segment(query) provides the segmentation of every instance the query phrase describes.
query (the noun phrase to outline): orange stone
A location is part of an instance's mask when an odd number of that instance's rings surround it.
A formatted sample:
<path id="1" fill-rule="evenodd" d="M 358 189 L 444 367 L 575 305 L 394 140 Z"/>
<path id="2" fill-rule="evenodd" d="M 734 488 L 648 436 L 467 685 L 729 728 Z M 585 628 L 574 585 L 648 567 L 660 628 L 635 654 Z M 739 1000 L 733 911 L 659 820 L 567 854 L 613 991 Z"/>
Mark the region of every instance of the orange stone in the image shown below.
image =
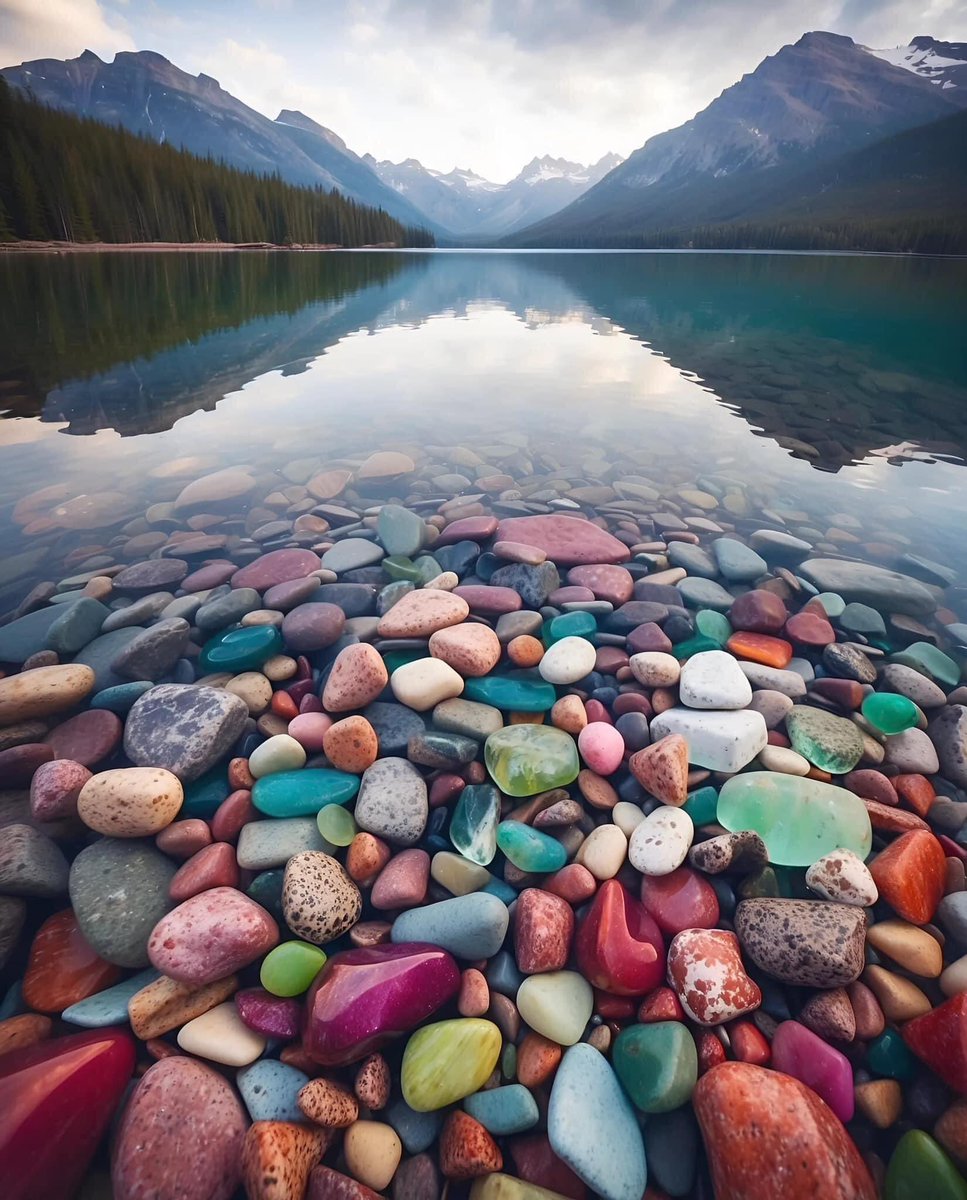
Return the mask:
<path id="1" fill-rule="evenodd" d="M 119 967 L 107 962 L 96 954 L 82 934 L 72 909 L 67 909 L 53 915 L 42 924 L 34 938 L 23 983 L 23 1000 L 28 1007 L 39 1012 L 60 1013 L 68 1007 L 112 986 L 121 979 L 123 973 Z"/>
<path id="2" fill-rule="evenodd" d="M 922 925 L 932 920 L 943 894 L 946 875 L 946 859 L 941 845 L 931 832 L 919 829 L 905 833 L 873 859 L 870 870 L 882 900 L 886 901 L 900 917 L 915 924 Z"/>
<path id="3" fill-rule="evenodd" d="M 636 780 L 650 793 L 666 804 L 681 807 L 686 803 L 688 786 L 688 745 L 680 734 L 669 734 L 651 745 L 633 754 L 629 760 L 629 767 Z"/>
<path id="4" fill-rule="evenodd" d="M 728 1026 L 728 1032 L 734 1057 L 740 1061 L 766 1067 L 771 1058 L 771 1047 L 769 1042 L 753 1022 L 748 1020 L 739 1020 Z"/>
<path id="5" fill-rule="evenodd" d="M 323 734 L 323 749 L 332 766 L 336 769 L 355 774 L 360 774 L 376 761 L 379 751 L 379 744 L 376 731 L 367 719 L 360 715 L 351 715 L 332 724 Z"/>
<path id="6" fill-rule="evenodd" d="M 537 666 L 544 654 L 543 644 L 535 637 L 528 635 L 519 635 L 511 640 L 507 645 L 507 653 L 510 660 L 514 665 L 523 668 L 529 668 Z"/>
<path id="7" fill-rule="evenodd" d="M 894 787 L 901 800 L 921 818 L 926 818 L 929 811 L 936 797 L 936 793 L 932 785 L 925 776 L 918 774 L 903 774 L 895 777 L 892 781 Z"/>
<path id="8" fill-rule="evenodd" d="M 746 632 L 739 632 L 732 635 L 726 643 L 726 647 L 735 657 L 778 669 L 785 669 L 793 657 L 793 647 L 788 641 L 768 635 Z"/>
<path id="9" fill-rule="evenodd" d="M 452 1112 L 446 1121 L 440 1135 L 439 1156 L 441 1172 L 447 1179 L 464 1180 L 500 1171 L 503 1165 L 503 1158 L 500 1150 L 492 1136 L 484 1126 L 466 1113 L 458 1109 Z"/>
<path id="10" fill-rule="evenodd" d="M 366 832 L 359 832 L 354 837 L 347 851 L 346 864 L 346 871 L 356 883 L 367 885 L 371 883 L 393 855 L 390 847 L 380 839 Z"/>
<path id="11" fill-rule="evenodd" d="M 873 829 L 879 832 L 898 833 L 905 833 L 917 830 L 929 832 L 930 827 L 924 820 L 915 814 L 899 808 L 894 808 L 876 801 L 864 799 L 863 803 L 867 810 Z"/>
<path id="12" fill-rule="evenodd" d="M 570 694 L 556 701 L 551 710 L 550 717 L 552 725 L 576 736 L 580 733 L 587 724 L 588 720 L 584 705 L 579 697 Z"/>
<path id="13" fill-rule="evenodd" d="M 16 1050 L 22 1049 L 49 1039 L 53 1023 L 49 1017 L 33 1013 L 29 1013 L 8 1018 L 0 1022 L 0 1056 Z"/>
<path id="14" fill-rule="evenodd" d="M 563 1053 L 560 1045 L 535 1032 L 531 1031 L 527 1033 L 518 1047 L 517 1058 L 517 1079 L 524 1086 L 530 1088 L 538 1087 L 549 1079 L 557 1069 Z"/>
<path id="15" fill-rule="evenodd" d="M 602 810 L 611 810 L 618 803 L 619 795 L 613 786 L 608 780 L 589 769 L 585 768 L 579 772 L 577 781 L 578 787 L 585 801 L 594 808 Z"/>

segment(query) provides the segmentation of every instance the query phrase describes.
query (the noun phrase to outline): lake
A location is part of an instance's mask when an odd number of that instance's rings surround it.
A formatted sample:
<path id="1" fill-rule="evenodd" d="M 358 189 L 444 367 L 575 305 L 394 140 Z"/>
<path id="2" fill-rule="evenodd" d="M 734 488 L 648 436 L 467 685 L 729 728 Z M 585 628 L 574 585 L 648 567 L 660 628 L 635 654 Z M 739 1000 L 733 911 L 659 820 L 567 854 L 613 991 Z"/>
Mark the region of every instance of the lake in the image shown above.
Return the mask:
<path id="1" fill-rule="evenodd" d="M 0 599 L 9 610 L 34 583 L 94 567 L 104 555 L 129 560 L 176 526 L 160 508 L 153 524 L 145 510 L 171 502 L 190 477 L 237 465 L 251 466 L 266 486 L 195 528 L 230 537 L 277 519 L 312 507 L 301 486 L 325 465 L 357 464 L 374 450 L 403 449 L 428 465 L 413 490 L 424 502 L 477 493 L 475 478 L 501 476 L 508 512 L 620 502 L 691 519 L 731 517 L 748 531 L 762 525 L 804 535 L 816 546 L 893 566 L 909 552 L 947 564 L 960 581 L 967 571 L 962 525 L 967 506 L 967 263 L 890 257 L 684 253 L 349 252 L 329 254 L 112 254 L 0 256 Z M 705 510 L 681 489 L 715 498 Z M 265 507 L 265 495 L 295 488 Z"/>

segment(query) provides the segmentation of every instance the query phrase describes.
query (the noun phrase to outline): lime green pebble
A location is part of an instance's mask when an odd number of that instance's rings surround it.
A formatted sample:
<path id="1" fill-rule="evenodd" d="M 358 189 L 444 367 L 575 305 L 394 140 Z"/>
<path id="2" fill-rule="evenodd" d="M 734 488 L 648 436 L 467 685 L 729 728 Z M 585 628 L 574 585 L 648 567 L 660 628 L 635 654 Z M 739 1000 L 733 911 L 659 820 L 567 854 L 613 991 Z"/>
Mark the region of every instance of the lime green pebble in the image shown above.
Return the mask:
<path id="1" fill-rule="evenodd" d="M 351 812 L 338 805 L 329 805 L 319 811 L 317 818 L 317 826 L 322 837 L 333 845 L 341 847 L 348 846 L 352 841 L 358 831 L 358 827 Z"/>
<path id="2" fill-rule="evenodd" d="M 278 997 L 291 997 L 300 995 L 307 990 L 327 960 L 326 954 L 316 946 L 306 942 L 293 940 L 282 943 L 268 953 L 262 963 L 260 971 L 260 981 L 265 990 Z"/>

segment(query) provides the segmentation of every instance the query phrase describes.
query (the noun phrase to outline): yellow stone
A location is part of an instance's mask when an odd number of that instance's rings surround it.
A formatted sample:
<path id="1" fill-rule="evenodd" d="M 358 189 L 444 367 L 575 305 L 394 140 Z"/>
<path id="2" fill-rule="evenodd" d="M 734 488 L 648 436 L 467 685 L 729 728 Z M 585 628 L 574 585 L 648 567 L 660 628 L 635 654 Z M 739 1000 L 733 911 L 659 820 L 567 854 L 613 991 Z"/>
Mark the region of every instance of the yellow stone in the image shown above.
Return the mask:
<path id="1" fill-rule="evenodd" d="M 403 1055 L 401 1070 L 401 1083 L 404 1099 L 414 1110 L 424 1112 L 441 1109 L 479 1090 L 489 1078 L 498 1060 L 502 1044 L 502 1036 L 497 1026 L 491 1021 L 475 1018 L 464 1018 L 438 1022 L 421 1028 L 410 1037 Z"/>
<path id="2" fill-rule="evenodd" d="M 94 670 L 81 663 L 44 667 L 22 672 L 0 680 L 0 725 L 7 725 L 37 717 L 43 717 L 72 707 L 92 691 L 95 681 Z"/>
<path id="3" fill-rule="evenodd" d="M 873 992 L 888 1021 L 895 1022 L 905 1022 L 932 1010 L 933 1005 L 925 993 L 912 982 L 877 965 L 869 965 L 863 972 L 862 980 Z"/>
<path id="4" fill-rule="evenodd" d="M 500 1173 L 494 1173 L 475 1179 L 470 1189 L 470 1200 L 564 1200 L 561 1194 L 517 1178 Z"/>
<path id="5" fill-rule="evenodd" d="M 867 941 L 873 948 L 913 974 L 925 978 L 937 978 L 943 970 L 943 951 L 939 942 L 927 932 L 905 921 L 890 919 L 878 923 L 870 927 L 867 933 Z"/>
<path id="6" fill-rule="evenodd" d="M 402 1157 L 402 1144 L 394 1129 L 389 1124 L 368 1120 L 358 1120 L 345 1131 L 343 1147 L 347 1166 L 352 1177 L 375 1191 L 382 1191 L 389 1185 Z"/>
<path id="7" fill-rule="evenodd" d="M 172 772 L 160 767 L 132 767 L 108 770 L 94 775 L 83 786 L 78 797 L 77 808 L 80 819 L 91 829 L 106 836 L 126 838 L 152 836 L 171 824 L 182 807 L 184 796 L 182 784 Z"/>

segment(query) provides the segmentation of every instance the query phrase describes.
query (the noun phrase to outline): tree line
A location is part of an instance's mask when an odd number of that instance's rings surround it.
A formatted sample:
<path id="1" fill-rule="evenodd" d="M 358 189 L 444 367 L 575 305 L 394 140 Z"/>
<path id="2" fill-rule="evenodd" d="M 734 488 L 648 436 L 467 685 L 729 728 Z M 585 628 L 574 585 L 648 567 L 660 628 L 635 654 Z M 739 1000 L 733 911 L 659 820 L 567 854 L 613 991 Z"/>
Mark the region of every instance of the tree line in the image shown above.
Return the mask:
<path id="1" fill-rule="evenodd" d="M 124 130 L 48 108 L 0 81 L 0 242 L 22 240 L 84 242 L 203 242 L 291 244 L 433 246 L 429 231 L 406 226 L 382 210 L 371 208 L 326 188 L 290 185 L 277 176 L 255 175 Z"/>

